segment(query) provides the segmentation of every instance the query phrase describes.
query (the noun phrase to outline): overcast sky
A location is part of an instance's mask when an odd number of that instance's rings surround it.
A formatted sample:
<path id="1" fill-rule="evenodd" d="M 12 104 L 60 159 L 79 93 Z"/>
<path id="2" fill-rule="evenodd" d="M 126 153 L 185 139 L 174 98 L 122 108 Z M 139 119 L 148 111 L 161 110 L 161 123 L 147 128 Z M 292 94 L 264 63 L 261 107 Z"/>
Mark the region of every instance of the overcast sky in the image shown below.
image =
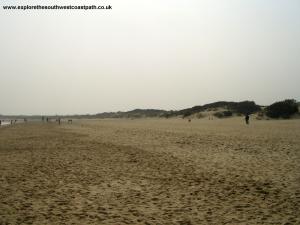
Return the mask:
<path id="1" fill-rule="evenodd" d="M 275 101 L 290 98 L 300 99 L 300 0 L 150 0 L 68 1 L 6 0 L 0 2 L 0 114 L 74 114 L 129 110 L 138 108 L 179 109 L 221 100 L 235 101 L 246 100 L 253 100 L 260 104 L 269 104 Z M 2 9 L 2 5 L 11 4 L 39 4 L 48 5 L 57 4 L 62 5 L 75 4 L 113 5 L 113 9 L 109 11 L 7 11 Z"/>

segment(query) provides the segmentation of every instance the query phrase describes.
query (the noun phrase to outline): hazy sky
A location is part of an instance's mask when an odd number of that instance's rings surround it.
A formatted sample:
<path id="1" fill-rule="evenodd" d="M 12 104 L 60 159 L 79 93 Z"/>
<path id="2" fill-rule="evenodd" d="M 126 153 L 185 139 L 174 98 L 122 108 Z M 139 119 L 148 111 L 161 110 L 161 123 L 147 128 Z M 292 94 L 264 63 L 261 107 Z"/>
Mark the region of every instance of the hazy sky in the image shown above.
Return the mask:
<path id="1" fill-rule="evenodd" d="M 300 99 L 300 0 L 141 0 L 73 1 L 60 0 L 54 1 L 38 0 L 6 0 L 0 2 L 0 114 L 53 114 L 94 113 L 108 111 L 128 110 L 138 108 L 179 109 L 221 100 L 237 101 L 242 100 L 253 100 L 260 104 L 267 104 L 287 98 Z M 1 5 L 16 4 L 69 5 L 80 4 L 113 5 L 113 11 L 4 11 Z"/>

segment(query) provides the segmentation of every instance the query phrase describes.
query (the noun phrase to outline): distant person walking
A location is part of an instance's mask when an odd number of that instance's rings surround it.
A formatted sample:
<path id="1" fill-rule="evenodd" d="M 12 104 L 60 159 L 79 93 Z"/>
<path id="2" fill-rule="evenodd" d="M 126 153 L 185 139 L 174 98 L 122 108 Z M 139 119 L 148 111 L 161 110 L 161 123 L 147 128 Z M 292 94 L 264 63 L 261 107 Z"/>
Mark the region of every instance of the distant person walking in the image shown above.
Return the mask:
<path id="1" fill-rule="evenodd" d="M 246 124 L 249 125 L 249 120 L 250 118 L 248 114 L 246 114 L 245 119 Z"/>
<path id="2" fill-rule="evenodd" d="M 0 127 L 2 122 L 0 119 Z"/>

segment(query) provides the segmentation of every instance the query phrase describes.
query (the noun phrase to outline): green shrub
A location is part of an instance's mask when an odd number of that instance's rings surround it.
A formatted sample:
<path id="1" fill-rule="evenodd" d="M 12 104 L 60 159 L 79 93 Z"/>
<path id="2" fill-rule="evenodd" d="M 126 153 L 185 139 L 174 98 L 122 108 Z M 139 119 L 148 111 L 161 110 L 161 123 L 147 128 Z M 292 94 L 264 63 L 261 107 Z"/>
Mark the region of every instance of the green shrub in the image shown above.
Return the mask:
<path id="1" fill-rule="evenodd" d="M 251 101 L 242 101 L 244 102 L 234 103 L 231 106 L 230 104 L 230 109 L 236 112 L 237 113 L 247 115 L 248 113 L 248 115 L 253 113 L 258 112 L 261 110 L 260 106 L 256 105 L 255 102 Z"/>
<path id="2" fill-rule="evenodd" d="M 290 118 L 290 116 L 298 112 L 298 105 L 296 101 L 292 99 L 287 99 L 287 100 L 276 102 L 266 108 L 266 115 L 271 118 Z"/>
<path id="3" fill-rule="evenodd" d="M 230 111 L 225 111 L 221 112 L 218 112 L 214 113 L 214 116 L 218 118 L 232 117 L 230 116 L 232 116 L 232 112 Z"/>
<path id="4" fill-rule="evenodd" d="M 184 113 L 182 117 L 185 118 L 192 115 L 192 112 L 188 111 Z"/>
<path id="5" fill-rule="evenodd" d="M 199 119 L 206 117 L 201 113 L 199 113 L 195 116 Z"/>

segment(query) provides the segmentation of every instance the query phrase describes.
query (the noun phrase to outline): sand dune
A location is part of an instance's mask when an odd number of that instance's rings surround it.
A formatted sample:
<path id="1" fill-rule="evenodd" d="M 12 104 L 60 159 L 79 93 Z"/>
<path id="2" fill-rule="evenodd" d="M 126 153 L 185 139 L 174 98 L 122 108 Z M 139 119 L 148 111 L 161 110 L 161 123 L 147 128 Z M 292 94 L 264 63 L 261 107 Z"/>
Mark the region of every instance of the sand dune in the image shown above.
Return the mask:
<path id="1" fill-rule="evenodd" d="M 55 124 L 29 123 L 0 128 L 0 224 L 221 224 L 300 224 L 300 120 L 282 121 L 251 121 L 250 126 L 246 126 L 241 118 L 230 119 L 209 121 L 205 119 L 193 120 L 190 124 L 186 120 L 174 119 L 103 120 L 76 121 L 72 124 Z"/>

